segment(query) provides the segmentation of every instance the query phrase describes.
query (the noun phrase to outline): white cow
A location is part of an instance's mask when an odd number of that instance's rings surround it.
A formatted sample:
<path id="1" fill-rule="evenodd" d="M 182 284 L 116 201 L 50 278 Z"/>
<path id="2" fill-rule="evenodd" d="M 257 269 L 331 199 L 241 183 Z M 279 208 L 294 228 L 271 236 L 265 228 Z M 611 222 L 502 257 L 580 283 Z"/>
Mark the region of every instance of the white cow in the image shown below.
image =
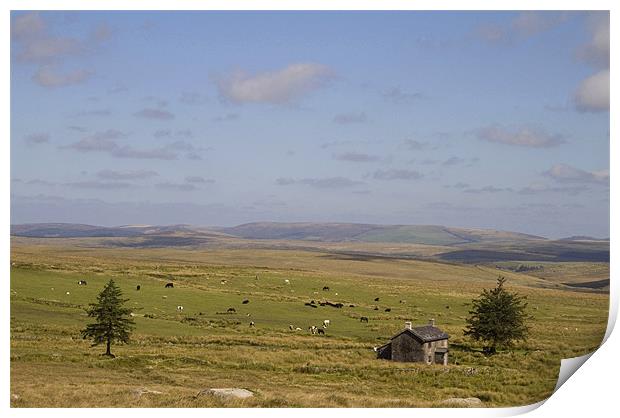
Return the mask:
<path id="1" fill-rule="evenodd" d="M 290 284 L 290 283 L 289 279 L 285 279 L 284 281 L 286 284 Z"/>
<path id="2" fill-rule="evenodd" d="M 295 331 L 301 331 L 303 330 L 299 327 L 297 327 L 296 326 Z"/>
<path id="3" fill-rule="evenodd" d="M 326 328 L 330 325 L 330 320 L 327 319 L 323 321 L 323 327 Z"/>

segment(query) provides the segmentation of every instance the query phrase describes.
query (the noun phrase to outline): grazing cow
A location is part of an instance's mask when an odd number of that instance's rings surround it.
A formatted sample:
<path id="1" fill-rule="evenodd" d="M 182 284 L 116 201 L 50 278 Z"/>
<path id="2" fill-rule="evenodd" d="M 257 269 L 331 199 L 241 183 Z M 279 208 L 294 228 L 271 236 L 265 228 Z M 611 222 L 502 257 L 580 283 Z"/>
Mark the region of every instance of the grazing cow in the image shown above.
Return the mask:
<path id="1" fill-rule="evenodd" d="M 249 323 L 249 327 L 255 327 L 255 325 L 254 321 L 252 321 Z"/>
<path id="2" fill-rule="evenodd" d="M 303 305 L 308 306 L 313 308 L 317 308 L 318 307 L 314 304 L 310 303 L 306 303 Z"/>
<path id="3" fill-rule="evenodd" d="M 177 307 L 177 311 L 182 312 L 184 308 L 183 306 L 179 305 Z"/>
<path id="4" fill-rule="evenodd" d="M 137 284 L 136 289 L 138 292 L 141 288 L 141 286 L 139 285 L 138 286 Z"/>
<path id="5" fill-rule="evenodd" d="M 227 312 L 230 313 L 236 313 L 236 309 L 232 307 L 231 307 L 229 308 L 228 308 Z"/>
<path id="6" fill-rule="evenodd" d="M 403 304 L 407 302 L 405 300 L 401 300 L 400 299 L 399 303 Z"/>
<path id="7" fill-rule="evenodd" d="M 328 320 L 324 320 L 323 323 L 324 328 L 327 328 L 330 324 L 330 320 L 326 319 Z"/>
<path id="8" fill-rule="evenodd" d="M 374 307 L 374 310 L 379 310 L 379 308 L 378 307 Z"/>
<path id="9" fill-rule="evenodd" d="M 309 329 L 310 333 L 314 335 L 315 334 L 317 334 L 318 330 L 319 329 L 315 326 L 311 326 L 307 329 Z"/>
<path id="10" fill-rule="evenodd" d="M 349 306 L 350 308 L 354 308 L 356 306 L 354 304 L 350 304 Z"/>
<path id="11" fill-rule="evenodd" d="M 221 282 L 221 284 L 225 284 L 228 282 L 225 280 L 221 280 L 220 284 Z"/>
<path id="12" fill-rule="evenodd" d="M 391 308 L 387 308 L 386 307 L 385 312 L 391 312 Z"/>
<path id="13" fill-rule="evenodd" d="M 450 309 L 450 306 L 448 305 L 447 304 L 445 308 L 447 309 Z"/>
<path id="14" fill-rule="evenodd" d="M 363 316 L 361 317 L 360 318 L 360 322 L 363 322 L 368 323 L 369 321 L 368 317 Z"/>
<path id="15" fill-rule="evenodd" d="M 338 296 L 338 293 L 336 291 L 335 296 Z"/>
<path id="16" fill-rule="evenodd" d="M 291 324 L 290 326 L 289 324 L 289 329 L 290 331 L 294 331 L 295 327 Z"/>
<path id="17" fill-rule="evenodd" d="M 248 301 L 250 300 L 246 299 L 242 301 L 242 304 L 247 304 L 250 302 Z"/>
<path id="18" fill-rule="evenodd" d="M 70 295 L 70 292 L 68 291 L 67 290 L 66 295 Z"/>
<path id="19" fill-rule="evenodd" d="M 334 306 L 334 307 L 339 308 L 343 308 L 344 305 L 341 303 L 336 303 Z"/>
<path id="20" fill-rule="evenodd" d="M 290 284 L 290 283 L 289 279 L 285 279 L 284 281 L 286 284 Z"/>
<path id="21" fill-rule="evenodd" d="M 317 332 L 319 335 L 323 334 L 321 335 L 325 335 L 325 331 L 323 329 L 319 328 L 317 328 Z"/>
<path id="22" fill-rule="evenodd" d="M 174 284 L 171 282 L 169 282 L 165 284 L 165 288 L 174 288 Z"/>
<path id="23" fill-rule="evenodd" d="M 167 299 L 167 296 L 163 295 L 165 296 L 162 296 L 163 299 Z"/>
<path id="24" fill-rule="evenodd" d="M 301 331 L 303 330 L 299 327 L 297 327 L 296 326 L 295 331 Z"/>
<path id="25" fill-rule="evenodd" d="M 78 283 L 78 285 L 87 285 L 87 282 L 84 280 L 79 280 Z"/>
<path id="26" fill-rule="evenodd" d="M 376 302 L 380 300 L 379 296 L 378 298 L 377 296 L 374 300 L 375 302 L 376 300 Z"/>
<path id="27" fill-rule="evenodd" d="M 322 290 L 325 291 L 329 291 L 330 290 L 328 286 L 324 286 Z"/>

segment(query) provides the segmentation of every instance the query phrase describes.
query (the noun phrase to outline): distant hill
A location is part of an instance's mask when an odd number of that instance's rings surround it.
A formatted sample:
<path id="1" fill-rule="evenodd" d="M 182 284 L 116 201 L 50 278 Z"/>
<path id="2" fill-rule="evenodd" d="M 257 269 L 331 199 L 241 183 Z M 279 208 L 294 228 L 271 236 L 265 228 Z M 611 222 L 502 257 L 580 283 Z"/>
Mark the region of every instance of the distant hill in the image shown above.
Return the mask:
<path id="1" fill-rule="evenodd" d="M 152 234 L 161 234 L 172 233 L 182 231 L 192 231 L 184 225 L 160 226 L 147 226 L 143 225 L 135 226 L 130 225 L 126 226 L 110 227 L 96 226 L 84 224 L 58 223 L 37 223 L 35 224 L 29 224 L 11 225 L 11 235 L 16 236 L 47 238 L 66 238 L 89 237 L 135 237 Z"/>
<path id="2" fill-rule="evenodd" d="M 348 241 L 367 242 L 382 242 L 437 245 L 450 245 L 477 242 L 540 240 L 545 238 L 520 233 L 491 230 L 455 228 L 431 225 L 385 225 L 342 223 L 291 223 L 262 222 L 258 223 L 250 223 L 228 228 L 219 229 L 229 235 L 250 239 L 265 239 L 306 240 L 340 242 Z"/>

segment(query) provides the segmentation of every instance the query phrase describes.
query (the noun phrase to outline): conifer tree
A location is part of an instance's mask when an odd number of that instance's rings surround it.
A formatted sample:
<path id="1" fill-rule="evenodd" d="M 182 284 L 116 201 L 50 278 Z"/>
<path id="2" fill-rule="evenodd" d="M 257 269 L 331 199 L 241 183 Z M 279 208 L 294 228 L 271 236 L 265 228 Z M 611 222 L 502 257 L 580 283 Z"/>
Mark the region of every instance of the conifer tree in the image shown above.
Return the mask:
<path id="1" fill-rule="evenodd" d="M 503 287 L 506 281 L 505 277 L 499 277 L 496 288 L 489 290 L 485 289 L 480 296 L 472 301 L 473 309 L 469 311 L 470 317 L 466 319 L 467 324 L 464 334 L 476 341 L 481 341 L 485 344 L 484 351 L 488 354 L 495 354 L 498 348 L 506 348 L 512 346 L 515 341 L 526 341 L 529 329 L 526 322 L 531 318 L 526 311 L 527 305 L 526 298 L 517 294 L 508 291 Z"/>
<path id="2" fill-rule="evenodd" d="M 89 338 L 93 340 L 92 346 L 106 343 L 106 351 L 104 355 L 114 357 L 111 351 L 111 346 L 113 342 L 128 343 L 130 334 L 134 326 L 134 321 L 129 315 L 131 310 L 123 306 L 129 299 L 122 299 L 122 293 L 119 287 L 111 279 L 98 296 L 97 303 L 91 303 L 86 310 L 89 317 L 95 318 L 96 322 L 87 325 L 82 332 L 83 339 Z"/>

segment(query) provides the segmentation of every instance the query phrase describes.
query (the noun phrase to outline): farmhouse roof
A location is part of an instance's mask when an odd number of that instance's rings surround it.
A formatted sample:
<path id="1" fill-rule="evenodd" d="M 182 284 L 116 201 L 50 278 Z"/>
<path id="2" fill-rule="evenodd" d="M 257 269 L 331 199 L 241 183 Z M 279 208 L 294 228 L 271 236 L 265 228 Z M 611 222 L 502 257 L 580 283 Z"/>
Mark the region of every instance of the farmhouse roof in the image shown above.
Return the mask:
<path id="1" fill-rule="evenodd" d="M 404 333 L 406 333 L 422 342 L 430 342 L 439 340 L 448 339 L 449 335 L 440 329 L 436 327 L 429 325 L 408 329 L 404 329 L 395 335 L 390 339 L 394 339 Z"/>

